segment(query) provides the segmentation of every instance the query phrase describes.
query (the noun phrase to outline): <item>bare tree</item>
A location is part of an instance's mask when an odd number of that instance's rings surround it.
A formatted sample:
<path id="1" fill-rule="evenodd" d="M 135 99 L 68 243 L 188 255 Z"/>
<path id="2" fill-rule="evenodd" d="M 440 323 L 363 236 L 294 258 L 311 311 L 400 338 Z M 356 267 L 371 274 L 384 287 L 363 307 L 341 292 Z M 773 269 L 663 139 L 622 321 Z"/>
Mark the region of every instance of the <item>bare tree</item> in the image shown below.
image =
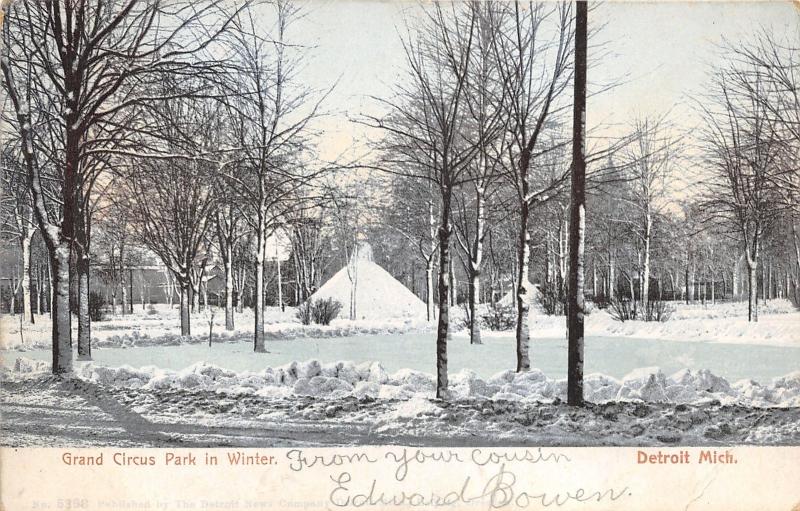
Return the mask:
<path id="1" fill-rule="evenodd" d="M 627 186 L 622 187 L 623 193 L 619 195 L 628 208 L 629 231 L 639 240 L 639 251 L 641 262 L 639 266 L 639 288 L 643 311 L 647 309 L 650 291 L 651 265 L 651 247 L 654 235 L 654 221 L 663 211 L 667 204 L 668 189 L 675 162 L 675 142 L 665 133 L 664 118 L 654 120 L 642 119 L 636 121 L 633 130 L 632 143 L 625 147 L 622 157 L 626 171 Z"/>
<path id="2" fill-rule="evenodd" d="M 758 92 L 763 85 L 760 73 L 735 63 L 717 71 L 709 88 L 711 96 L 699 106 L 706 125 L 702 136 L 705 154 L 705 162 L 708 169 L 706 204 L 708 210 L 713 212 L 711 218 L 736 230 L 743 245 L 748 268 L 749 298 L 748 317 L 750 321 L 758 321 L 757 296 L 757 271 L 763 234 L 778 211 L 775 205 L 780 204 L 773 178 L 778 172 L 780 141 L 778 130 L 766 106 L 760 101 Z"/>
<path id="3" fill-rule="evenodd" d="M 449 329 L 450 283 L 448 277 L 451 255 L 452 211 L 454 190 L 473 179 L 468 170 L 478 152 L 479 145 L 469 128 L 465 112 L 467 91 L 477 24 L 476 10 L 469 6 L 435 4 L 424 11 L 424 19 L 403 41 L 408 72 L 405 83 L 398 86 L 396 99 L 381 101 L 390 112 L 382 118 L 369 117 L 369 124 L 385 132 L 381 170 L 429 182 L 438 192 L 440 205 L 437 237 L 439 250 L 437 352 L 437 397 L 444 398 L 448 396 L 447 343 Z"/>
<path id="4" fill-rule="evenodd" d="M 529 220 L 532 206 L 550 199 L 567 181 L 569 174 L 568 169 L 554 177 L 549 170 L 543 177 L 537 161 L 562 145 L 564 141 L 554 140 L 547 135 L 548 129 L 554 128 L 563 107 L 559 101 L 572 80 L 573 18 L 570 4 L 514 3 L 500 4 L 498 15 L 504 19 L 493 43 L 499 70 L 506 88 L 505 110 L 508 117 L 508 173 L 519 213 L 517 248 L 517 263 L 516 290 L 517 316 L 516 338 L 517 372 L 530 370 L 528 320 L 531 296 L 529 280 L 530 250 Z"/>
<path id="5" fill-rule="evenodd" d="M 19 153 L 19 147 L 14 144 L 8 144 L 0 155 L 1 181 L 3 193 L 0 197 L 0 212 L 2 223 L 0 237 L 17 241 L 21 250 L 22 265 L 19 284 L 22 294 L 22 308 L 24 321 L 30 324 L 34 323 L 33 308 L 31 289 L 31 275 L 33 271 L 32 258 L 32 241 L 37 229 L 30 198 L 24 166 L 20 164 L 22 157 Z"/>
<path id="6" fill-rule="evenodd" d="M 255 301 L 254 352 L 266 352 L 264 333 L 264 269 L 267 237 L 277 227 L 285 223 L 286 210 L 299 205 L 297 192 L 321 174 L 324 170 L 314 169 L 302 157 L 309 149 L 312 122 L 320 115 L 320 105 L 326 95 L 314 99 L 312 92 L 297 82 L 297 69 L 302 48 L 288 42 L 288 30 L 299 15 L 299 9 L 288 1 L 278 1 L 271 5 L 274 10 L 274 29 L 265 28 L 264 19 L 256 19 L 253 10 L 247 10 L 238 15 L 228 44 L 236 70 L 230 85 L 231 97 L 227 103 L 231 129 L 231 144 L 237 148 L 235 173 L 223 168 L 226 180 L 243 199 L 241 211 L 255 237 Z"/>
<path id="7" fill-rule="evenodd" d="M 568 300 L 568 404 L 574 406 L 583 405 L 584 320 L 584 255 L 585 225 L 586 123 L 587 43 L 588 37 L 587 28 L 588 6 L 586 1 L 578 1 L 576 9 L 575 52 L 575 73 L 573 103 L 573 128 L 570 209 L 569 264 Z"/>
<path id="8" fill-rule="evenodd" d="M 5 58 L 0 59 L 0 68 L 16 117 L 15 127 L 22 141 L 37 219 L 52 259 L 55 294 L 53 332 L 53 373 L 71 371 L 69 296 L 70 251 L 76 247 L 82 263 L 78 272 L 88 272 L 90 220 L 88 211 L 92 187 L 103 166 L 96 164 L 110 152 L 125 148 L 126 135 L 137 130 L 131 112 L 155 99 L 166 100 L 177 96 L 162 90 L 155 96 L 151 84 L 154 76 L 165 74 L 198 76 L 219 66 L 213 59 L 200 60 L 198 54 L 209 47 L 227 27 L 231 17 L 223 7 L 224 2 L 160 2 L 156 0 L 102 0 L 91 2 L 18 0 L 9 7 L 3 27 Z M 35 150 L 35 136 L 31 131 L 31 84 L 37 84 L 38 108 L 44 103 L 52 105 L 50 122 L 60 127 L 61 139 L 59 147 L 60 211 L 48 210 Z M 79 346 L 91 342 L 87 316 L 80 314 Z"/>
<path id="9" fill-rule="evenodd" d="M 209 257 L 208 249 L 216 206 L 216 188 L 215 173 L 218 167 L 213 155 L 219 146 L 221 116 L 219 105 L 212 101 L 196 101 L 190 98 L 162 103 L 157 110 L 164 124 L 159 137 L 162 141 L 162 158 L 131 159 L 131 168 L 124 182 L 128 200 L 126 207 L 131 212 L 133 225 L 139 241 L 156 254 L 175 277 L 180 288 L 181 335 L 191 335 L 189 308 L 191 302 L 198 291 L 203 269 Z"/>

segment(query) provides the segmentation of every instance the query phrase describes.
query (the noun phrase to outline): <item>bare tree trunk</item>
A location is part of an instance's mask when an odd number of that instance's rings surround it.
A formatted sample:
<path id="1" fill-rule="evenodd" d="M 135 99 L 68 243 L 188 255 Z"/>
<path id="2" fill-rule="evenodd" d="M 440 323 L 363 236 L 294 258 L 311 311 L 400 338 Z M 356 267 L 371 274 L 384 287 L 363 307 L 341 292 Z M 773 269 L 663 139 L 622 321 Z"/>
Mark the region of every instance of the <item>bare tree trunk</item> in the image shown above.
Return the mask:
<path id="1" fill-rule="evenodd" d="M 644 257 L 642 273 L 641 292 L 641 299 L 643 308 L 646 312 L 649 299 L 650 260 L 651 229 L 652 221 L 650 213 L 648 209 L 645 222 L 644 251 Z"/>
<path id="2" fill-rule="evenodd" d="M 34 321 L 32 309 L 31 290 L 31 280 L 30 276 L 31 266 L 31 242 L 34 232 L 31 228 L 30 232 L 25 234 L 21 239 L 22 251 L 22 269 L 21 282 L 23 309 L 23 318 L 25 322 L 32 324 Z"/>
<path id="3" fill-rule="evenodd" d="M 586 107 L 587 27 L 588 10 L 587 1 L 578 1 L 576 14 L 574 99 L 573 110 L 573 148 L 571 182 L 569 251 L 568 316 L 568 381 L 567 396 L 568 404 L 572 406 L 584 405 L 583 386 L 584 344 L 584 262 L 585 212 L 585 151 Z"/>
<path id="4" fill-rule="evenodd" d="M 456 295 L 457 289 L 457 283 L 455 278 L 455 274 L 453 262 L 452 255 L 449 261 L 448 272 L 448 277 L 450 286 L 449 289 L 449 303 L 451 307 L 455 306 L 457 303 L 457 299 Z"/>
<path id="5" fill-rule="evenodd" d="M 748 277 L 749 292 L 748 309 L 748 321 L 754 322 L 758 322 L 758 306 L 757 302 L 758 298 L 757 295 L 758 287 L 757 266 L 754 261 L 748 260 L 748 270 L 749 268 Z"/>
<path id="6" fill-rule="evenodd" d="M 280 309 L 283 310 L 283 288 L 280 259 L 276 248 L 276 255 L 277 277 L 277 304 Z"/>
<path id="7" fill-rule="evenodd" d="M 91 360 L 91 319 L 89 315 L 90 275 L 90 260 L 88 255 L 79 250 L 77 260 L 78 286 L 78 360 Z"/>
<path id="8" fill-rule="evenodd" d="M 122 315 L 127 315 L 127 293 L 128 293 L 127 289 L 126 280 L 124 276 L 124 271 L 123 269 L 121 279 L 122 297 L 121 295 L 122 301 Z"/>
<path id="9" fill-rule="evenodd" d="M 200 312 L 200 310 L 201 282 L 197 282 L 192 284 L 192 294 L 191 292 L 192 300 L 192 310 L 191 308 L 192 313 Z"/>
<path id="10" fill-rule="evenodd" d="M 518 257 L 516 284 L 517 320 L 516 329 L 516 338 L 517 372 L 524 372 L 530 370 L 529 347 L 529 325 L 530 297 L 528 293 L 528 274 L 530 254 L 528 226 L 529 216 L 529 205 L 523 201 L 520 205 L 520 220 L 517 253 Z M 526 188 L 523 193 L 528 193 Z"/>
<path id="11" fill-rule="evenodd" d="M 181 336 L 191 336 L 190 313 L 189 309 L 190 305 L 190 286 L 189 279 L 185 278 L 180 284 L 181 289 L 180 296 L 180 307 L 181 329 Z"/>
<path id="12" fill-rule="evenodd" d="M 51 252 L 53 256 L 51 261 L 53 277 L 52 284 L 53 290 L 52 313 L 52 338 L 53 342 L 52 359 L 52 371 L 55 375 L 72 372 L 72 352 L 70 298 L 70 249 L 68 243 L 58 243 Z"/>
<path id="13" fill-rule="evenodd" d="M 482 344 L 481 334 L 478 315 L 479 311 L 480 276 L 480 269 L 472 269 L 470 273 L 469 292 L 470 326 L 470 344 Z"/>
<path id="14" fill-rule="evenodd" d="M 450 198 L 446 196 L 443 201 L 441 223 L 438 233 L 440 256 L 440 263 L 438 279 L 438 300 L 439 318 L 437 330 L 436 350 L 437 360 L 437 376 L 436 397 L 440 399 L 448 398 L 447 343 L 449 335 L 449 303 L 450 295 L 448 270 L 450 266 L 450 238 L 451 234 L 450 215 Z"/>
<path id="15" fill-rule="evenodd" d="M 266 352 L 264 333 L 264 262 L 265 254 L 266 236 L 263 218 L 259 218 L 259 222 L 257 236 L 256 267 L 254 311 L 255 321 L 254 344 L 254 351 L 263 353 Z"/>
<path id="16" fill-rule="evenodd" d="M 225 281 L 225 316 L 226 330 L 229 331 L 234 330 L 235 326 L 233 300 L 233 282 L 232 259 L 232 250 L 228 246 L 227 251 L 228 256 L 224 263 Z"/>
<path id="17" fill-rule="evenodd" d="M 54 290 L 54 286 L 53 271 L 51 257 L 47 257 L 46 260 L 47 265 L 48 281 L 48 302 L 49 306 L 48 311 L 52 320 L 53 316 Z"/>
<path id="18" fill-rule="evenodd" d="M 470 344 L 482 344 L 479 317 L 480 293 L 481 289 L 480 282 L 484 245 L 483 238 L 485 226 L 485 206 L 482 188 L 479 188 L 476 194 L 475 238 L 469 259 L 469 299 L 470 321 Z"/>
<path id="19" fill-rule="evenodd" d="M 613 300 L 615 296 L 616 279 L 615 272 L 615 262 L 612 254 L 609 250 L 608 279 L 608 299 Z"/>
<path id="20" fill-rule="evenodd" d="M 37 266 L 37 314 L 42 315 L 44 312 L 44 271 L 40 262 Z M 788 273 L 787 276 L 788 279 Z"/>
<path id="21" fill-rule="evenodd" d="M 134 313 L 133 298 L 133 268 L 129 268 L 129 283 L 128 281 L 129 288 L 129 313 L 132 314 Z"/>
<path id="22" fill-rule="evenodd" d="M 426 294 L 427 316 L 427 321 L 432 321 L 434 318 L 434 296 L 433 269 L 434 259 L 432 254 L 426 262 Z"/>
<path id="23" fill-rule="evenodd" d="M 9 288 L 10 292 L 9 313 L 10 315 L 14 315 L 16 312 L 16 296 L 19 284 L 16 280 L 16 276 L 12 276 L 10 280 Z"/>

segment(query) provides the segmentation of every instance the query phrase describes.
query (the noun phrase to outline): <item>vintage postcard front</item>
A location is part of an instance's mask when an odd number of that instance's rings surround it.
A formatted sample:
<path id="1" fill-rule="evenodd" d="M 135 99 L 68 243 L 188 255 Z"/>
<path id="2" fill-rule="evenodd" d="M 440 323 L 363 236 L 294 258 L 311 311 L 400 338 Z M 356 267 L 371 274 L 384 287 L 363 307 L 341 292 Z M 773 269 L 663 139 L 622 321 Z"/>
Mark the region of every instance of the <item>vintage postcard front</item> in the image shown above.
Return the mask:
<path id="1" fill-rule="evenodd" d="M 533 509 L 637 510 L 646 509 L 800 510 L 800 6 L 795 2 L 603 2 L 304 0 L 0 0 L 0 510 Z"/>

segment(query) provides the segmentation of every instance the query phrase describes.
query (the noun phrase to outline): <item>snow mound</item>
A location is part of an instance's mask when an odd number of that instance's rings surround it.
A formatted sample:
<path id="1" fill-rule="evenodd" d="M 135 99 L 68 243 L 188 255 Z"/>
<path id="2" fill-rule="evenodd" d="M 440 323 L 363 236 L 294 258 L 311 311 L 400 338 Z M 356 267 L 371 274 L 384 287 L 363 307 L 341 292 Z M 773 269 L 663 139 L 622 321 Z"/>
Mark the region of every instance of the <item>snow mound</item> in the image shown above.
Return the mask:
<path id="1" fill-rule="evenodd" d="M 351 300 L 351 294 L 355 283 L 356 320 L 383 320 L 389 318 L 423 318 L 426 314 L 426 306 L 418 297 L 383 268 L 372 261 L 371 250 L 367 244 L 360 247 L 349 264 L 340 270 L 316 291 L 308 300 L 326 299 L 331 298 L 342 304 L 341 317 L 347 316 Z"/>
<path id="2" fill-rule="evenodd" d="M 257 372 L 234 372 L 203 361 L 178 371 L 148 366 L 137 368 L 126 366 L 111 368 L 88 363 L 79 368 L 76 375 L 80 378 L 108 386 L 159 391 L 175 389 L 195 389 L 235 395 L 248 394 L 272 398 L 307 396 L 324 399 L 338 399 L 346 397 L 398 400 L 410 403 L 397 410 L 404 418 L 418 414 L 414 407 L 424 411 L 423 403 L 435 395 L 435 376 L 411 369 L 403 369 L 391 374 L 378 362 L 353 363 L 349 360 L 323 364 L 314 359 L 291 363 Z M 584 381 L 584 395 L 588 402 L 630 401 L 679 404 L 696 404 L 713 402 L 763 407 L 800 407 L 800 370 L 763 384 L 750 380 L 742 380 L 732 384 L 708 370 L 681 370 L 667 377 L 657 366 L 633 371 L 620 380 L 601 374 L 588 374 Z M 566 380 L 549 378 L 537 368 L 521 373 L 502 371 L 484 381 L 473 371 L 465 369 L 449 376 L 449 391 L 455 400 L 477 400 L 543 402 L 566 399 Z M 44 373 L 50 368 L 46 362 L 20 357 L 15 361 L 13 374 Z"/>

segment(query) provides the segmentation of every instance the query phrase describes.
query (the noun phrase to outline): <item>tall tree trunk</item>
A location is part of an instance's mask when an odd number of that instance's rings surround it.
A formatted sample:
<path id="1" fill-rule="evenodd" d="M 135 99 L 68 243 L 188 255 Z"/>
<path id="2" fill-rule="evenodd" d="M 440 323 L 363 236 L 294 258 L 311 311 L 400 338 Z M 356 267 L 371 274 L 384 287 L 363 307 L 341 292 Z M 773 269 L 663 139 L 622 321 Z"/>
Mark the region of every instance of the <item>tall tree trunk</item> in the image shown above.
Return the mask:
<path id="1" fill-rule="evenodd" d="M 478 315 L 479 311 L 480 281 L 480 269 L 471 269 L 470 273 L 469 292 L 470 326 L 470 344 L 482 344 L 481 334 Z"/>
<path id="2" fill-rule="evenodd" d="M 578 1 L 576 14 L 574 99 L 573 108 L 573 138 L 570 211 L 569 258 L 568 307 L 568 378 L 567 399 L 569 405 L 580 406 L 584 404 L 583 387 L 584 343 L 584 254 L 585 220 L 585 166 L 586 92 L 587 42 L 587 29 L 588 7 L 586 1 Z"/>
<path id="3" fill-rule="evenodd" d="M 484 200 L 481 187 L 476 195 L 476 197 L 475 239 L 472 248 L 469 263 L 469 298 L 470 320 L 470 344 L 482 344 L 479 315 L 480 295 L 481 288 L 480 283 L 482 259 L 483 259 L 483 236 L 485 225 L 485 209 Z"/>
<path id="4" fill-rule="evenodd" d="M 134 313 L 133 296 L 133 268 L 129 268 L 129 279 L 128 283 L 129 287 L 129 313 L 132 314 Z"/>
<path id="5" fill-rule="evenodd" d="M 57 245 L 50 250 L 53 255 L 51 263 L 53 276 L 52 285 L 53 289 L 52 314 L 52 339 L 53 343 L 52 356 L 52 370 L 54 374 L 68 373 L 72 371 L 71 315 L 70 306 L 70 251 L 69 244 L 64 242 Z"/>
<path id="6" fill-rule="evenodd" d="M 434 318 L 434 293 L 433 272 L 434 258 L 432 253 L 426 262 L 426 295 L 427 317 L 427 321 L 432 321 Z"/>
<path id="7" fill-rule="evenodd" d="M 281 270 L 281 264 L 278 252 L 276 247 L 276 255 L 277 277 L 277 306 L 283 311 L 283 286 Z"/>
<path id="8" fill-rule="evenodd" d="M 748 261 L 748 281 L 749 289 L 748 312 L 748 321 L 754 322 L 758 322 L 758 309 L 757 298 L 758 284 L 757 267 L 756 263 L 752 261 Z"/>
<path id="9" fill-rule="evenodd" d="M 192 294 L 191 292 L 192 300 L 192 313 L 196 313 L 200 311 L 201 286 L 203 284 L 198 280 L 197 282 L 192 284 Z"/>
<path id="10" fill-rule="evenodd" d="M 616 279 L 615 274 L 615 262 L 612 254 L 609 250 L 609 257 L 608 284 L 608 299 L 613 300 L 615 296 Z"/>
<path id="11" fill-rule="evenodd" d="M 450 199 L 449 194 L 445 194 L 442 203 L 441 224 L 438 231 L 440 258 L 440 264 L 438 278 L 438 299 L 439 319 L 437 329 L 436 351 L 437 371 L 436 397 L 442 399 L 448 398 L 447 343 L 449 335 L 449 319 L 450 281 L 448 273 L 450 265 L 450 238 L 451 234 L 450 215 Z"/>
<path id="12" fill-rule="evenodd" d="M 456 295 L 457 289 L 457 283 L 455 278 L 455 274 L 452 256 L 452 254 L 449 261 L 448 269 L 449 289 L 449 303 L 451 307 L 455 306 L 457 303 Z"/>
<path id="13" fill-rule="evenodd" d="M 44 272 L 41 263 L 37 263 L 37 314 L 41 315 L 45 312 L 44 303 Z"/>
<path id="14" fill-rule="evenodd" d="M 233 281 L 232 258 L 232 251 L 229 246 L 227 249 L 227 257 L 224 262 L 225 294 L 225 316 L 226 330 L 229 331 L 234 330 L 235 326 L 233 296 Z"/>
<path id="15" fill-rule="evenodd" d="M 650 262 L 651 229 L 652 223 L 650 212 L 646 212 L 644 244 L 644 259 L 642 269 L 641 296 L 642 305 L 643 310 L 647 310 L 649 299 Z"/>
<path id="16" fill-rule="evenodd" d="M 550 238 L 549 234 L 547 232 L 545 235 L 545 263 L 544 274 L 545 282 L 549 284 L 552 282 L 552 268 L 550 260 L 551 255 Z"/>
<path id="17" fill-rule="evenodd" d="M 264 265 L 266 238 L 263 216 L 258 221 L 257 238 L 255 287 L 254 313 L 255 321 L 254 344 L 254 351 L 263 353 L 266 352 L 264 333 Z"/>
<path id="18" fill-rule="evenodd" d="M 30 273 L 32 269 L 31 262 L 31 242 L 34 230 L 29 231 L 24 234 L 21 240 L 22 250 L 22 269 L 21 282 L 23 309 L 23 318 L 26 323 L 34 324 L 33 309 L 33 303 L 31 297 L 31 282 Z"/>
<path id="19" fill-rule="evenodd" d="M 516 328 L 516 340 L 517 372 L 524 372 L 530 370 L 529 347 L 529 323 L 530 301 L 528 286 L 528 274 L 530 255 L 530 236 L 528 231 L 529 211 L 529 206 L 525 200 L 520 203 L 520 220 L 517 253 L 518 258 L 517 265 L 516 288 L 517 315 Z M 527 181 L 522 191 L 527 195 Z"/>
<path id="20" fill-rule="evenodd" d="M 90 279 L 90 260 L 89 255 L 83 252 L 83 250 L 78 250 L 77 264 L 78 284 L 78 360 L 91 360 L 91 319 L 89 313 Z"/>
<path id="21" fill-rule="evenodd" d="M 181 331 L 181 336 L 191 336 L 190 313 L 189 309 L 190 305 L 190 296 L 191 285 L 188 276 L 180 280 L 180 309 Z"/>
<path id="22" fill-rule="evenodd" d="M 121 277 L 121 281 L 122 297 L 121 295 L 122 303 L 122 315 L 127 315 L 127 293 L 128 293 L 127 289 L 126 280 L 124 276 L 124 269 L 123 271 L 123 276 Z"/>

